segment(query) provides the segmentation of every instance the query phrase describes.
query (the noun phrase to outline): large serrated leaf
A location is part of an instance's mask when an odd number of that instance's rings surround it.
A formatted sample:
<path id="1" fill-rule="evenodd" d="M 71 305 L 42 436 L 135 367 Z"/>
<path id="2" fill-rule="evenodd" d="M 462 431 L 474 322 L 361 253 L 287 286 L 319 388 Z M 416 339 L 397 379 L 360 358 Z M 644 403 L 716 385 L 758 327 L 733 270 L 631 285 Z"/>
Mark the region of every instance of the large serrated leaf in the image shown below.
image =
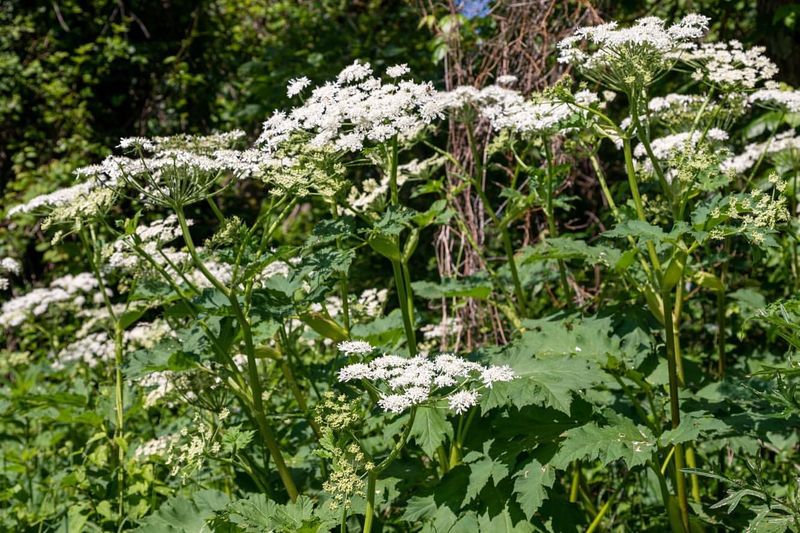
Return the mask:
<path id="1" fill-rule="evenodd" d="M 555 481 L 555 469 L 548 465 L 542 465 L 538 460 L 533 459 L 520 470 L 515 476 L 514 491 L 517 501 L 529 520 L 548 497 L 546 489 L 552 487 Z"/>
<path id="2" fill-rule="evenodd" d="M 453 435 L 453 430 L 451 425 L 447 420 L 443 411 L 435 408 L 425 406 L 418 409 L 411 431 L 411 435 L 417 443 L 429 457 L 433 457 L 436 449 L 448 439 L 452 439 Z"/>
<path id="3" fill-rule="evenodd" d="M 539 359 L 519 353 L 515 357 L 508 359 L 499 358 L 492 363 L 497 364 L 508 364 L 518 376 L 513 381 L 494 384 L 493 388 L 483 394 L 481 406 L 483 412 L 498 406 L 511 405 L 520 408 L 530 405 L 543 405 L 569 414 L 574 394 L 584 390 L 602 378 L 602 371 L 594 364 L 580 357 L 565 356 Z"/>
<path id="4" fill-rule="evenodd" d="M 137 531 L 141 533 L 159 533 L 168 532 L 191 533 L 208 533 L 212 531 L 207 522 L 214 516 L 215 512 L 224 508 L 228 501 L 228 496 L 218 491 L 204 489 L 197 492 L 189 499 L 182 497 L 173 497 L 166 501 L 156 512 L 144 519 Z"/>
<path id="5" fill-rule="evenodd" d="M 594 422 L 565 432 L 565 439 L 557 453 L 549 463 L 557 469 L 565 469 L 575 460 L 598 460 L 604 465 L 611 463 L 618 460 L 623 460 L 629 468 L 645 464 L 657 448 L 656 441 L 650 430 L 642 426 L 637 426 L 625 419 L 618 418 L 613 424 L 601 427 Z"/>

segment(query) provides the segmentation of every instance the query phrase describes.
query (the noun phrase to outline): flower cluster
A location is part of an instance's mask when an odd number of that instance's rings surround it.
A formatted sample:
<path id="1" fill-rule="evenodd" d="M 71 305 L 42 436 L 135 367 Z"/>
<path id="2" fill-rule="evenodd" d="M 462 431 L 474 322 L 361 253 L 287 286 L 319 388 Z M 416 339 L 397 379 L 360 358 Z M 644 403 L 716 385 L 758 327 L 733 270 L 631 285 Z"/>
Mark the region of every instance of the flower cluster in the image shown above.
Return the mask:
<path id="1" fill-rule="evenodd" d="M 800 137 L 798 137 L 794 130 L 787 130 L 776 135 L 769 140 L 763 142 L 750 144 L 745 147 L 741 154 L 729 158 L 722 162 L 722 166 L 723 170 L 729 170 L 740 174 L 744 174 L 750 169 L 760 160 L 765 157 L 777 158 L 782 154 L 788 153 L 792 154 L 796 157 L 800 156 Z"/>
<path id="2" fill-rule="evenodd" d="M 91 368 L 114 359 L 116 345 L 106 331 L 89 332 L 89 328 L 82 328 L 76 335 L 76 340 L 65 347 L 58 353 L 57 361 L 53 363 L 53 369 L 63 369 L 67 364 L 82 362 Z M 172 334 L 172 330 L 164 320 L 157 320 L 153 322 L 141 322 L 129 330 L 124 332 L 122 350 L 128 352 L 139 349 L 150 349 L 161 339 Z"/>
<path id="3" fill-rule="evenodd" d="M 562 40 L 559 44 L 559 62 L 573 64 L 590 77 L 600 79 L 616 90 L 627 92 L 638 90 L 651 84 L 662 71 L 669 69 L 674 62 L 672 55 L 686 45 L 703 37 L 708 28 L 709 18 L 691 13 L 669 28 L 659 17 L 646 17 L 638 20 L 629 28 L 619 28 L 615 22 L 578 29 L 573 35 Z M 580 48 L 585 43 L 588 50 Z"/>
<path id="4" fill-rule="evenodd" d="M 458 316 L 454 316 L 442 321 L 438 323 L 430 323 L 423 325 L 420 329 L 424 340 L 421 346 L 432 347 L 437 345 L 446 346 L 448 341 L 453 338 L 457 338 L 463 329 L 463 324 L 461 320 Z"/>
<path id="5" fill-rule="evenodd" d="M 91 179 L 50 193 L 37 196 L 23 204 L 16 205 L 8 211 L 9 217 L 24 213 L 30 213 L 40 215 L 48 215 L 54 208 L 65 207 L 74 204 L 82 204 L 88 201 L 101 185 L 97 180 Z"/>
<path id="6" fill-rule="evenodd" d="M 16 260 L 9 257 L 4 257 L 0 262 L 0 290 L 6 290 L 9 285 L 8 275 L 19 275 L 21 272 L 21 264 Z"/>
<path id="7" fill-rule="evenodd" d="M 180 135 L 147 138 L 141 137 L 122 138 L 118 147 L 127 151 L 156 153 L 174 150 L 184 150 L 199 153 L 209 154 L 230 148 L 245 138 L 245 133 L 239 129 L 233 131 L 202 136 L 184 134 Z"/>
<path id="8" fill-rule="evenodd" d="M 467 86 L 462 86 L 440 96 L 440 100 L 445 108 L 459 112 L 468 109 L 475 111 L 490 122 L 493 129 L 497 131 L 509 130 L 522 135 L 543 135 L 559 133 L 575 125 L 576 120 L 585 117 L 586 112 L 575 104 L 587 106 L 598 101 L 597 95 L 589 91 L 580 91 L 571 96 L 571 102 L 562 100 L 552 96 L 538 95 L 531 99 L 527 99 L 517 91 L 497 85 L 490 85 L 480 90 Z"/>
<path id="9" fill-rule="evenodd" d="M 240 179 L 249 178 L 257 167 L 240 158 L 231 157 L 232 151 L 227 150 L 206 154 L 180 149 L 167 149 L 153 152 L 143 151 L 136 157 L 118 156 L 109 156 L 99 164 L 82 167 L 76 171 L 77 176 L 92 178 L 89 183 L 99 182 L 109 188 L 129 188 L 145 205 L 167 207 L 184 206 L 204 199 L 214 185 L 218 183 L 223 176 L 228 174 Z M 161 144 L 152 144 L 152 148 L 157 149 Z"/>
<path id="10" fill-rule="evenodd" d="M 356 152 L 368 145 L 385 143 L 396 137 L 400 141 L 411 139 L 441 114 L 437 94 L 431 83 L 419 83 L 402 79 L 387 83 L 375 76 L 369 64 L 356 61 L 341 71 L 336 80 L 315 88 L 303 104 L 289 111 L 276 113 L 266 121 L 258 143 L 267 152 L 275 152 L 287 141 L 297 134 L 307 137 L 309 145 L 313 148 L 333 147 L 341 152 Z M 388 68 L 387 75 L 392 78 L 400 78 L 409 72 L 406 66 L 401 65 Z M 305 79 L 299 85 L 295 79 L 289 86 L 289 93 L 296 94 L 307 84 Z"/>
<path id="11" fill-rule="evenodd" d="M 479 387 L 491 388 L 495 382 L 509 381 L 515 378 L 513 370 L 507 366 L 487 366 L 468 361 L 452 354 L 443 353 L 436 356 L 432 359 L 425 355 L 406 358 L 395 355 L 384 355 L 374 359 L 368 363 L 357 363 L 346 366 L 339 371 L 339 381 L 344 383 L 356 380 L 366 380 L 379 389 L 386 389 L 380 394 L 379 404 L 382 409 L 394 413 L 400 413 L 416 405 L 438 399 L 443 389 L 451 391 L 449 395 L 444 395 L 453 411 L 459 413 L 463 412 L 476 404 L 479 398 Z"/>
<path id="12" fill-rule="evenodd" d="M 83 273 L 76 275 L 66 275 L 52 281 L 49 287 L 34 289 L 23 295 L 4 302 L 0 311 L 0 327 L 11 328 L 17 327 L 24 323 L 27 319 L 40 317 L 46 313 L 51 306 L 75 309 L 82 307 L 90 295 L 90 301 L 98 302 L 102 300 L 102 295 L 98 290 L 99 284 L 96 278 L 90 273 Z"/>
<path id="13" fill-rule="evenodd" d="M 346 430 L 356 424 L 360 419 L 358 412 L 358 401 L 348 401 L 347 397 L 341 394 L 337 396 L 333 391 L 326 391 L 323 395 L 323 401 L 318 404 L 314 409 L 315 413 L 314 418 L 317 424 L 321 427 L 336 431 Z"/>
<path id="14" fill-rule="evenodd" d="M 177 435 L 171 434 L 166 434 L 159 437 L 146 441 L 135 449 L 133 458 L 138 461 L 144 461 L 153 456 L 166 456 L 167 452 L 175 443 L 178 437 Z"/>
<path id="15" fill-rule="evenodd" d="M 764 54 L 765 50 L 762 46 L 745 49 L 741 43 L 737 41 L 728 42 L 704 43 L 699 45 L 692 43 L 684 47 L 679 54 L 680 59 L 685 62 L 694 69 L 692 76 L 695 80 L 707 83 L 726 93 L 754 89 L 760 84 L 774 77 L 778 70 L 774 63 Z"/>
<path id="16" fill-rule="evenodd" d="M 193 431 L 191 435 L 188 427 L 184 427 L 174 438 L 167 452 L 166 464 L 171 467 L 170 475 L 175 476 L 180 475 L 183 482 L 187 481 L 192 473 L 202 467 L 206 455 L 219 453 L 220 447 L 219 443 L 215 442 L 217 431 L 213 426 L 202 420 L 198 413 L 193 420 Z M 179 438 L 188 438 L 187 442 L 179 443 Z"/>
<path id="17" fill-rule="evenodd" d="M 144 408 L 155 406 L 164 398 L 174 391 L 174 385 L 175 373 L 171 371 L 157 371 L 149 374 L 138 380 L 138 385 L 146 391 L 143 401 Z"/>
<path id="18" fill-rule="evenodd" d="M 743 235 L 755 245 L 764 245 L 766 235 L 779 224 L 788 220 L 789 215 L 786 205 L 786 198 L 784 194 L 786 184 L 774 173 L 769 176 L 768 181 L 775 187 L 772 196 L 760 190 L 755 190 L 748 194 L 741 194 L 729 196 L 720 202 L 711 212 L 712 219 L 718 220 L 718 225 L 710 231 L 709 237 L 713 239 L 721 239 L 733 235 Z"/>
<path id="19" fill-rule="evenodd" d="M 360 341 L 344 341 L 338 344 L 338 349 L 342 352 L 349 356 L 356 355 L 363 355 L 371 353 L 375 349 L 372 345 L 365 341 Z"/>
<path id="20" fill-rule="evenodd" d="M 332 460 L 332 471 L 329 477 L 323 484 L 323 490 L 331 496 L 330 507 L 334 509 L 342 507 L 349 508 L 352 496 L 365 496 L 364 489 L 364 481 L 358 472 L 362 469 L 368 472 L 374 468 L 373 462 L 367 461 L 365 456 L 357 444 L 352 443 L 344 449 L 332 448 L 327 451 Z"/>
<path id="21" fill-rule="evenodd" d="M 800 113 L 800 91 L 796 90 L 781 90 L 776 83 L 767 83 L 765 88 L 757 90 L 749 95 L 749 102 L 753 104 L 758 104 L 770 108 L 777 108 L 792 113 Z"/>

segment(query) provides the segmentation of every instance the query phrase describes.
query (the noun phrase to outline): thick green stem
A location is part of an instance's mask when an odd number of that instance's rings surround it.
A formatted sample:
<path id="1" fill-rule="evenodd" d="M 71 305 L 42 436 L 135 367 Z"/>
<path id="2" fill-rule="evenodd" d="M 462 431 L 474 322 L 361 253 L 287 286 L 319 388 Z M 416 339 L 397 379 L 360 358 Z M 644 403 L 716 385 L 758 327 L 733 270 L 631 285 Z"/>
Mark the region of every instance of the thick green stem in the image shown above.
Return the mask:
<path id="1" fill-rule="evenodd" d="M 673 317 L 671 290 L 662 290 L 662 295 L 667 355 L 669 382 L 671 425 L 673 429 L 677 428 L 680 424 L 679 378 L 677 372 L 676 358 L 672 315 Z M 689 519 L 685 477 L 683 472 L 684 464 L 684 452 L 682 444 L 676 444 L 674 458 L 674 474 L 677 497 L 682 521 L 687 531 L 689 530 Z"/>
<path id="2" fill-rule="evenodd" d="M 656 476 L 658 480 L 661 496 L 667 513 L 667 517 L 673 533 L 688 533 L 688 529 L 684 524 L 681 515 L 680 510 L 675 508 L 673 497 L 669 491 L 664 474 L 659 468 L 657 458 L 655 458 L 647 463 Z"/>
<path id="3" fill-rule="evenodd" d="M 400 307 L 409 351 L 410 355 L 416 355 L 417 351 L 416 340 L 416 335 L 413 324 L 413 303 L 409 309 L 409 303 L 411 299 L 407 291 L 406 282 L 407 275 L 403 271 L 403 265 L 400 261 L 392 260 L 393 273 Z"/>
<path id="4" fill-rule="evenodd" d="M 555 180 L 551 147 L 547 139 L 543 138 L 543 142 L 546 156 L 546 199 L 545 214 L 548 226 L 549 235 L 552 239 L 558 236 L 558 232 L 555 219 L 554 204 L 554 194 Z M 561 283 L 565 296 L 570 302 L 570 289 L 568 281 L 566 267 L 564 261 L 560 259 L 557 261 Z"/>
<path id="5" fill-rule="evenodd" d="M 291 500 L 295 501 L 298 495 L 298 491 L 289 471 L 273 431 L 266 418 L 263 403 L 263 391 L 258 373 L 254 342 L 250 325 L 242 310 L 235 292 L 229 290 L 207 269 L 197 253 L 182 208 L 175 209 L 187 249 L 195 264 L 214 287 L 226 296 L 241 328 L 244 341 L 248 364 L 249 381 L 252 394 L 254 413 L 260 432 L 267 448 L 274 461 L 280 477 Z"/>
<path id="6" fill-rule="evenodd" d="M 633 164 L 632 152 L 631 148 L 630 139 L 623 138 L 623 147 L 625 162 L 625 167 L 629 185 L 637 214 L 637 218 L 641 221 L 646 222 L 646 217 L 644 212 L 643 203 L 638 188 L 635 170 Z M 661 271 L 660 263 L 653 242 L 647 241 L 647 249 L 651 262 L 656 273 Z"/>
<path id="7" fill-rule="evenodd" d="M 124 440 L 124 407 L 122 367 L 123 363 L 123 354 L 124 332 L 120 322 L 115 320 L 114 327 L 115 367 L 115 403 L 116 423 L 115 438 L 118 454 L 118 459 L 119 463 L 117 476 L 118 486 L 118 505 L 119 519 L 120 523 L 125 520 L 124 503 L 125 465 L 125 455 L 124 448 L 122 444 Z"/>
<path id="8" fill-rule="evenodd" d="M 377 476 L 373 471 L 368 474 L 367 491 L 367 499 L 365 511 L 365 518 L 363 530 L 363 533 L 370 533 L 371 529 L 372 529 L 373 519 L 375 512 L 374 505 Z"/>
<path id="9" fill-rule="evenodd" d="M 576 503 L 578 500 L 581 477 L 581 470 L 580 461 L 575 461 L 573 464 L 572 475 L 570 487 L 569 498 L 569 503 Z"/>
<path id="10" fill-rule="evenodd" d="M 520 279 L 515 260 L 515 257 L 511 240 L 507 228 L 503 227 L 501 231 L 502 240 L 513 282 L 514 290 L 520 309 L 520 313 L 523 317 L 527 317 L 527 303 L 524 291 Z"/>
<path id="11" fill-rule="evenodd" d="M 366 493 L 367 501 L 365 512 L 365 520 L 363 533 L 370 533 L 372 527 L 375 510 L 375 488 L 378 477 L 399 455 L 406 443 L 410 434 L 415 418 L 417 407 L 412 407 L 410 411 L 409 419 L 400 438 L 388 456 L 368 473 L 367 494 Z"/>
<path id="12" fill-rule="evenodd" d="M 398 148 L 397 139 L 395 136 L 390 143 L 390 159 L 389 163 L 390 167 L 390 189 L 391 205 L 399 205 L 399 190 L 397 182 L 398 164 Z"/>

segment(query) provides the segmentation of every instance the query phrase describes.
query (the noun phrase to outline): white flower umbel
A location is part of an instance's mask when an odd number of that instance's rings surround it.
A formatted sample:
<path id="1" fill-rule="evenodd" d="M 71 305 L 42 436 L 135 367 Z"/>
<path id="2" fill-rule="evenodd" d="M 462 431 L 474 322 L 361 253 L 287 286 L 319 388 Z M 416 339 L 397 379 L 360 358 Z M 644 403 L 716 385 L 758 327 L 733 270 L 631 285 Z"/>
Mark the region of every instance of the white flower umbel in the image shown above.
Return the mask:
<path id="1" fill-rule="evenodd" d="M 673 54 L 686 44 L 701 39 L 708 29 L 709 18 L 691 13 L 672 26 L 667 27 L 665 21 L 656 17 L 646 17 L 638 20 L 629 28 L 619 28 L 615 22 L 578 29 L 575 34 L 561 41 L 558 46 L 560 51 L 558 62 L 572 64 L 589 77 L 606 83 L 613 89 L 628 93 L 640 90 L 655 81 L 659 75 L 670 68 L 674 63 Z"/>
<path id="2" fill-rule="evenodd" d="M 9 257 L 4 257 L 0 262 L 0 290 L 7 290 L 9 283 L 8 274 L 19 275 L 21 272 L 21 264 L 16 260 Z"/>
<path id="3" fill-rule="evenodd" d="M 431 358 L 424 354 L 406 358 L 395 355 L 383 355 L 367 363 L 357 363 L 346 366 L 339 371 L 339 382 L 346 382 L 364 380 L 379 391 L 379 405 L 383 410 L 395 413 L 400 413 L 414 406 L 443 399 L 448 401 L 451 410 L 460 414 L 476 403 L 481 388 L 490 388 L 497 382 L 509 381 L 515 378 L 513 370 L 507 366 L 488 366 L 466 360 L 452 354 L 443 353 Z"/>
<path id="4" fill-rule="evenodd" d="M 766 157 L 772 159 L 776 159 L 785 153 L 800 159 L 800 139 L 794 130 L 787 130 L 776 135 L 771 139 L 764 142 L 747 145 L 741 153 L 726 160 L 721 165 L 722 170 L 727 171 L 733 171 L 739 174 L 745 174 L 760 160 Z"/>
<path id="5" fill-rule="evenodd" d="M 448 400 L 450 409 L 457 414 L 462 414 L 468 411 L 472 407 L 478 403 L 479 395 L 477 391 L 471 390 L 464 390 L 451 394 Z"/>
<path id="6" fill-rule="evenodd" d="M 139 151 L 152 153 L 163 152 L 171 150 L 184 150 L 196 153 L 212 153 L 218 150 L 227 149 L 241 141 L 245 138 L 245 133 L 239 129 L 228 132 L 201 136 L 184 134 L 171 136 L 152 137 L 148 138 L 142 137 L 133 137 L 121 139 L 118 147 L 127 151 Z"/>
<path id="7" fill-rule="evenodd" d="M 340 351 L 348 355 L 362 355 L 370 353 L 375 349 L 371 344 L 365 341 L 346 341 L 340 342 L 337 346 Z"/>
<path id="8" fill-rule="evenodd" d="M 479 115 L 487 119 L 495 131 L 507 130 L 524 135 L 546 135 L 560 133 L 573 126 L 577 120 L 584 117 L 586 112 L 572 103 L 558 100 L 539 94 L 528 100 L 520 92 L 498 85 L 490 85 L 480 90 L 466 86 L 457 88 L 440 96 L 441 105 L 445 108 L 457 112 L 467 109 L 475 110 Z M 575 104 L 586 106 L 599 101 L 597 95 L 589 91 L 580 91 L 573 96 Z"/>
<path id="9" fill-rule="evenodd" d="M 781 90 L 777 84 L 769 83 L 765 88 L 757 90 L 749 95 L 749 102 L 770 109 L 784 110 L 790 113 L 800 113 L 800 91 L 796 90 Z"/>
<path id="10" fill-rule="evenodd" d="M 713 86 L 724 93 L 753 90 L 758 85 L 774 77 L 778 71 L 776 66 L 764 53 L 766 48 L 756 47 L 745 49 L 741 43 L 735 40 L 727 42 L 705 43 L 698 45 L 693 43 L 686 45 L 677 56 L 695 70 L 692 75 L 693 79 L 704 82 Z"/>
<path id="11" fill-rule="evenodd" d="M 512 86 L 517 83 L 518 79 L 517 76 L 511 75 L 501 75 L 495 80 L 498 85 L 509 87 L 507 86 Z"/>
<path id="12" fill-rule="evenodd" d="M 101 186 L 101 182 L 94 179 L 90 179 L 69 187 L 63 188 L 50 193 L 37 196 L 25 203 L 15 206 L 8 211 L 8 217 L 17 215 L 21 213 L 30 213 L 38 215 L 46 215 L 55 209 L 72 205 L 83 205 L 91 200 Z"/>
<path id="13" fill-rule="evenodd" d="M 60 351 L 58 355 L 58 360 L 53 363 L 52 367 L 57 370 L 63 369 L 66 364 L 74 363 L 80 361 L 84 363 L 90 367 L 94 367 L 101 363 L 112 361 L 114 359 L 115 349 L 114 341 L 109 336 L 106 332 L 96 332 L 89 335 L 70 344 Z"/>
<path id="14" fill-rule="evenodd" d="M 17 275 L 21 274 L 21 265 L 19 261 L 13 258 L 9 257 L 4 257 L 0 262 L 0 271 Z"/>
<path id="15" fill-rule="evenodd" d="M 388 77 L 393 78 L 398 78 L 403 76 L 409 73 L 411 69 L 404 63 L 402 64 L 395 65 L 386 69 L 386 73 Z"/>
<path id="16" fill-rule="evenodd" d="M 180 149 L 169 149 L 151 153 L 141 152 L 137 157 L 109 156 L 102 163 L 81 168 L 76 171 L 77 176 L 93 178 L 92 182 L 98 181 L 109 187 L 124 187 L 133 190 L 137 197 L 147 205 L 170 207 L 187 205 L 204 199 L 209 194 L 209 190 L 225 176 L 230 175 L 237 179 L 249 177 L 257 167 L 236 152 L 237 157 L 231 157 L 232 150 L 224 150 L 208 154 Z"/>
<path id="17" fill-rule="evenodd" d="M 102 298 L 102 294 L 98 290 L 99 285 L 96 278 L 89 272 L 76 275 L 67 275 L 56 279 L 46 288 L 36 288 L 25 294 L 5 302 L 0 309 L 0 327 L 9 328 L 18 327 L 28 319 L 41 317 L 52 307 L 66 308 L 72 310 L 82 307 L 90 295 L 89 302 Z"/>
<path id="18" fill-rule="evenodd" d="M 287 96 L 291 98 L 302 92 L 311 82 L 307 77 L 304 76 L 299 78 L 291 79 L 287 85 Z"/>
<path id="19" fill-rule="evenodd" d="M 311 147 L 318 149 L 330 147 L 342 152 L 356 152 L 367 146 L 386 142 L 395 137 L 401 141 L 412 138 L 441 114 L 435 90 L 431 83 L 418 83 L 401 78 L 409 72 L 405 65 L 397 65 L 387 69 L 387 75 L 395 80 L 389 84 L 374 76 L 370 64 L 356 62 L 341 71 L 336 80 L 316 87 L 302 105 L 287 112 L 277 112 L 264 123 L 263 131 L 257 143 L 265 152 L 274 153 L 287 142 L 299 135 L 306 138 Z"/>

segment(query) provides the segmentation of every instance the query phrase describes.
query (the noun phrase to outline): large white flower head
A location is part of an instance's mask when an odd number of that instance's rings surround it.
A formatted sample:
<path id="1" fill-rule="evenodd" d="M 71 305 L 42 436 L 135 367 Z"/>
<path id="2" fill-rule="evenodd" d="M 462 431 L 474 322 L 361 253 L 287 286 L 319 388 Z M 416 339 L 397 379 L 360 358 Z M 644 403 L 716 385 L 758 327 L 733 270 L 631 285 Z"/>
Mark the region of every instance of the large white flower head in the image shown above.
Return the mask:
<path id="1" fill-rule="evenodd" d="M 742 152 L 723 161 L 721 166 L 723 170 L 735 172 L 739 174 L 745 174 L 759 161 L 766 158 L 779 163 L 785 160 L 790 164 L 786 166 L 792 167 L 795 162 L 800 161 L 800 139 L 794 130 L 788 130 L 778 134 L 766 141 L 747 145 Z"/>
<path id="2" fill-rule="evenodd" d="M 236 178 L 248 178 L 267 163 L 258 159 L 260 154 L 232 149 L 245 136 L 241 130 L 204 136 L 180 135 L 165 137 L 144 138 L 138 137 L 123 139 L 118 146 L 131 156 L 109 156 L 99 164 L 76 169 L 76 176 L 88 178 L 87 183 L 94 184 L 99 183 L 109 189 L 129 189 L 147 205 L 168 207 L 183 206 L 199 201 L 207 197 L 211 188 L 227 175 Z"/>
<path id="3" fill-rule="evenodd" d="M 0 328 L 16 328 L 29 319 L 36 319 L 44 315 L 50 308 L 68 309 L 72 311 L 81 308 L 87 301 L 99 301 L 103 296 L 98 290 L 99 284 L 96 278 L 90 273 L 83 273 L 75 275 L 66 275 L 52 281 L 49 287 L 36 288 L 27 293 L 4 302 L 0 308 Z"/>
<path id="4" fill-rule="evenodd" d="M 24 213 L 52 217 L 53 222 L 62 220 L 66 221 L 90 217 L 105 210 L 113 200 L 113 191 L 105 187 L 102 182 L 95 179 L 90 179 L 80 183 L 45 194 L 37 196 L 25 203 L 15 206 L 8 211 L 9 217 Z"/>
<path id="5" fill-rule="evenodd" d="M 591 78 L 607 83 L 611 88 L 624 92 L 638 91 L 654 82 L 660 74 L 669 69 L 675 60 L 670 56 L 686 44 L 701 39 L 708 29 L 709 19 L 703 15 L 690 14 L 668 28 L 665 21 L 657 17 L 647 17 L 639 19 L 631 27 L 619 28 L 615 22 L 578 29 L 575 34 L 561 41 L 558 46 L 560 51 L 559 62 L 572 64 Z"/>
<path id="6" fill-rule="evenodd" d="M 778 84 L 774 82 L 765 83 L 765 88 L 757 90 L 749 95 L 748 101 L 752 104 L 761 106 L 770 109 L 782 110 L 791 113 L 800 113 L 800 91 L 796 90 L 782 90 Z"/>
<path id="7" fill-rule="evenodd" d="M 469 361 L 450 353 L 443 353 L 431 358 L 424 354 L 408 358 L 392 355 L 384 355 L 374 359 L 368 363 L 356 363 L 343 367 L 339 372 L 339 381 L 344 382 L 363 380 L 371 382 L 372 386 L 381 391 L 378 403 L 381 408 L 392 413 L 400 413 L 414 406 L 443 399 L 448 401 L 450 409 L 459 415 L 478 403 L 481 388 L 491 388 L 495 383 L 510 381 L 517 377 L 509 366 L 489 366 Z"/>
<path id="8" fill-rule="evenodd" d="M 480 90 L 467 86 L 462 86 L 440 96 L 440 102 L 444 108 L 466 116 L 466 120 L 472 120 L 472 115 L 476 114 L 488 120 L 495 131 L 507 130 L 520 135 L 547 135 L 563 133 L 575 125 L 575 122 L 586 116 L 586 112 L 577 105 L 588 106 L 599 101 L 597 95 L 588 91 L 581 91 L 569 96 L 569 100 L 562 100 L 550 95 L 536 95 L 532 98 L 525 98 L 520 92 L 498 85 L 490 85 Z"/>
<path id="9" fill-rule="evenodd" d="M 699 45 L 694 43 L 687 44 L 676 56 L 689 65 L 694 71 L 692 75 L 693 79 L 704 82 L 717 88 L 720 92 L 727 93 L 753 90 L 759 85 L 773 78 L 779 72 L 776 66 L 764 53 L 766 48 L 756 47 L 745 49 L 739 41 L 728 42 L 704 43 Z"/>
<path id="10" fill-rule="evenodd" d="M 387 142 L 395 138 L 401 141 L 410 140 L 441 114 L 436 92 L 431 83 L 417 83 L 404 78 L 409 71 L 406 65 L 396 65 L 388 68 L 386 74 L 392 81 L 387 83 L 375 76 L 370 64 L 357 61 L 341 71 L 336 79 L 315 88 L 303 104 L 287 112 L 277 112 L 265 122 L 262 133 L 257 143 L 261 149 L 271 153 L 276 151 L 285 143 L 300 135 L 313 148 L 320 149 L 329 147 L 342 152 L 357 152 L 368 146 Z"/>
<path id="11" fill-rule="evenodd" d="M 349 356 L 352 355 L 364 355 L 372 352 L 375 348 L 369 343 L 365 341 L 355 340 L 357 341 L 344 341 L 339 343 L 337 347 L 342 352 Z"/>

